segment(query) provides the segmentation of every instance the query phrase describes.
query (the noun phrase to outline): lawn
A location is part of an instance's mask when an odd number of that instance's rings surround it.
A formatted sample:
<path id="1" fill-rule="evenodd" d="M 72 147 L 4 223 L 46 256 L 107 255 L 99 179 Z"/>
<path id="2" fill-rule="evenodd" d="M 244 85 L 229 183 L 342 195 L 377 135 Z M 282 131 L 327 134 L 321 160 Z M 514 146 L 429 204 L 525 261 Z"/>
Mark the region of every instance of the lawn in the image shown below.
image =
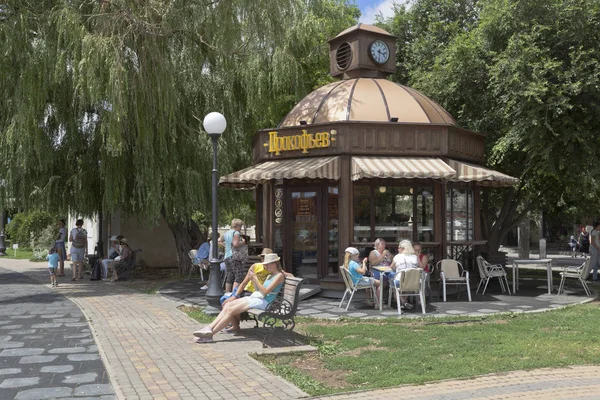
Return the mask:
<path id="1" fill-rule="evenodd" d="M 597 333 L 600 316 L 600 303 L 595 302 L 545 313 L 500 315 L 481 318 L 425 318 L 405 320 L 389 319 L 375 321 L 353 320 L 327 321 L 302 318 L 297 327 L 319 349 L 316 354 L 255 357 L 275 373 L 287 379 L 311 395 L 320 395 L 355 390 L 390 387 L 405 384 L 416 384 L 444 379 L 466 378 L 484 374 L 515 370 L 600 363 L 600 340 Z"/>
<path id="2" fill-rule="evenodd" d="M 8 246 L 6 247 L 8 247 L 5 252 L 6 254 L 7 255 L 3 258 L 14 259 L 27 259 L 27 260 L 31 259 L 33 255 L 33 251 L 31 250 L 17 249 L 16 253 L 16 257 L 15 254 L 15 250 L 14 250 Z"/>

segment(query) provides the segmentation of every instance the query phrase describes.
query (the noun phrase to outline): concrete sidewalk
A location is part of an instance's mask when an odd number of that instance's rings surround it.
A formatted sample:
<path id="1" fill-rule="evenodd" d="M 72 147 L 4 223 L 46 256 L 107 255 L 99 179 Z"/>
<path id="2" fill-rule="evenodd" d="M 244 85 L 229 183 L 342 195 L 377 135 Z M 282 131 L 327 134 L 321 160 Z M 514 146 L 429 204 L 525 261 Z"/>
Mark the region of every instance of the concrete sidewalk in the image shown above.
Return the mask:
<path id="1" fill-rule="evenodd" d="M 126 399 L 163 399 L 176 398 L 199 399 L 288 399 L 306 397 L 304 393 L 294 386 L 273 375 L 260 365 L 246 355 L 261 349 L 261 341 L 246 337 L 219 335 L 216 343 L 200 345 L 193 343 L 191 333 L 202 326 L 175 309 L 176 303 L 155 295 L 146 295 L 121 286 L 117 283 L 84 281 L 62 283 L 58 291 L 77 303 L 88 319 L 117 395 Z M 599 399 L 600 386 L 597 380 L 600 369 L 597 365 L 567 368 L 520 371 L 485 376 L 464 380 L 452 380 L 419 385 L 410 385 L 387 389 L 320 397 L 322 399 L 491 399 Z M 23 273 L 42 282 L 48 281 L 44 264 L 16 260 L 0 259 L 0 267 Z"/>

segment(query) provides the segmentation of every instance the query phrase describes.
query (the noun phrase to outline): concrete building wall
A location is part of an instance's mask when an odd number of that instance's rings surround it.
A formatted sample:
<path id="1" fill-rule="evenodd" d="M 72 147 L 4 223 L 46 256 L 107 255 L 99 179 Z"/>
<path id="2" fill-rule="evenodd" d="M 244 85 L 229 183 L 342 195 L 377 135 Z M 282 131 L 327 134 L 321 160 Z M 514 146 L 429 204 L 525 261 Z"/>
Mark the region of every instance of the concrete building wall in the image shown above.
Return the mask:
<path id="1" fill-rule="evenodd" d="M 112 217 L 111 231 L 108 236 L 121 234 L 128 238 L 130 247 L 135 250 L 142 249 L 139 260 L 143 260 L 148 267 L 173 267 L 177 266 L 177 260 L 175 242 L 174 238 L 166 222 L 162 218 L 158 225 L 149 227 L 139 223 L 135 217 L 127 217 L 121 218 L 120 213 Z"/>

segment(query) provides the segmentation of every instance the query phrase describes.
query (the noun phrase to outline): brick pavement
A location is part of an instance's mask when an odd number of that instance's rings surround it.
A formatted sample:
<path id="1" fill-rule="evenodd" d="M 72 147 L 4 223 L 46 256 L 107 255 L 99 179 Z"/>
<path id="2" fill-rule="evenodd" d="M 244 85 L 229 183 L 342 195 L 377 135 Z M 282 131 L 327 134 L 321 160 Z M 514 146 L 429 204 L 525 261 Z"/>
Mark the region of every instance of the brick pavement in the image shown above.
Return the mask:
<path id="1" fill-rule="evenodd" d="M 57 290 L 79 305 L 89 320 L 101 354 L 106 362 L 109 375 L 118 395 L 129 400 L 142 399 L 276 399 L 297 398 L 307 395 L 291 384 L 272 375 L 262 366 L 246 355 L 262 349 L 262 341 L 250 338 L 221 334 L 213 344 L 195 344 L 191 333 L 202 326 L 175 308 L 174 303 L 159 296 L 143 294 L 114 283 L 86 280 L 61 283 Z M 42 282 L 47 282 L 45 264 L 16 260 L 0 259 L 0 267 L 22 272 Z"/>
<path id="2" fill-rule="evenodd" d="M 83 281 L 61 285 L 60 291 L 78 304 L 88 317 L 117 394 L 126 399 L 163 399 L 167 398 L 221 399 L 271 398 L 276 399 L 297 398 L 305 396 L 300 390 L 272 375 L 261 366 L 245 355 L 261 348 L 260 342 L 253 339 L 219 335 L 218 342 L 208 345 L 197 345 L 192 342 L 190 332 L 201 326 L 174 308 L 176 304 L 159 296 L 145 295 L 115 284 Z M 466 380 L 451 380 L 426 384 L 321 397 L 319 399 L 481 399 L 600 399 L 600 384 L 596 383 L 600 366 L 583 366 L 569 368 L 520 371 L 484 376 Z M 41 265 L 11 260 L 0 260 L 0 265 L 24 272 L 45 282 L 47 277 L 39 272 Z"/>
<path id="3" fill-rule="evenodd" d="M 2 289 L 0 293 L 0 399 L 35 400 L 58 397 L 84 396 L 89 399 L 104 400 L 115 399 L 114 392 L 85 317 L 75 304 L 51 289 L 23 275 L 0 268 L 0 279 Z"/>

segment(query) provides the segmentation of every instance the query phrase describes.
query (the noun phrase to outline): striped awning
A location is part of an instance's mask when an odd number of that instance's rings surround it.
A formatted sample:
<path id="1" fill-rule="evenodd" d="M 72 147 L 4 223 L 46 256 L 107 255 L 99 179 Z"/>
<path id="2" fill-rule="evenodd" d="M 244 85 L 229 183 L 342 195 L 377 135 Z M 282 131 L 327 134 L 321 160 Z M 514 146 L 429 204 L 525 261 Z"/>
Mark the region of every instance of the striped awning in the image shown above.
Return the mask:
<path id="1" fill-rule="evenodd" d="M 426 158 L 390 157 L 352 157 L 352 181 L 368 178 L 426 179 L 446 179 L 454 177 L 457 172 L 439 158 Z"/>
<path id="2" fill-rule="evenodd" d="M 469 182 L 476 182 L 480 186 L 494 186 L 498 187 L 503 186 L 511 186 L 518 183 L 519 179 L 484 167 L 470 164 L 453 160 L 448 160 L 448 163 L 456 172 L 455 176 L 450 181 Z"/>
<path id="3" fill-rule="evenodd" d="M 219 185 L 238 188 L 248 188 L 269 180 L 276 179 L 322 179 L 339 180 L 339 157 L 318 157 L 287 160 L 268 161 L 227 175 L 220 178 Z"/>

